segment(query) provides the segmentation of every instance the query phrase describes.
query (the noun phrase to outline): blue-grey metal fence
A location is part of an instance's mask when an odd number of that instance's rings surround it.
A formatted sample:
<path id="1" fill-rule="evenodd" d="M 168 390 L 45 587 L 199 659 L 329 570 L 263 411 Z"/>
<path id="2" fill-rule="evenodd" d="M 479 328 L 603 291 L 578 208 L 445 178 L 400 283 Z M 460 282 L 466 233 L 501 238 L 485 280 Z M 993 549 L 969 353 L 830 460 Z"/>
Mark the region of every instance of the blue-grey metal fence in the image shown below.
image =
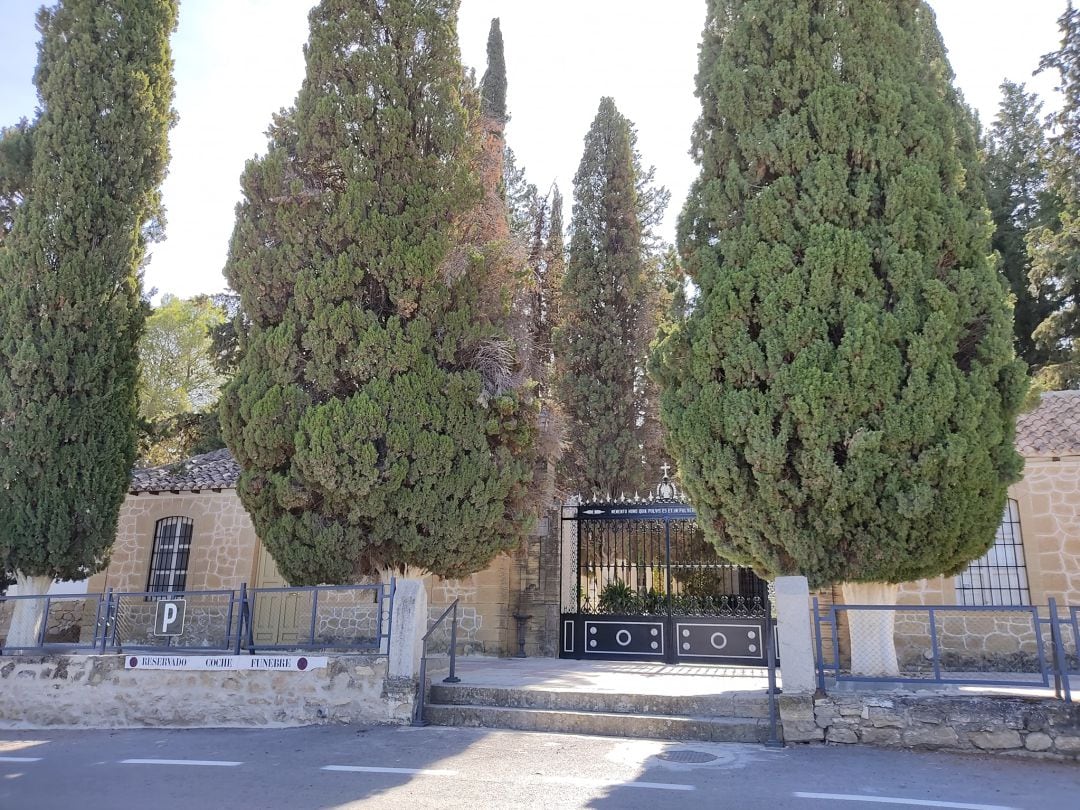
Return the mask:
<path id="1" fill-rule="evenodd" d="M 1071 676 L 1079 675 L 1077 653 L 1080 648 L 1080 608 L 1070 607 L 1060 610 L 1052 598 L 1047 606 L 870 605 L 833 605 L 822 609 L 816 596 L 813 600 L 813 626 L 819 690 L 825 691 L 828 683 L 899 683 L 917 685 L 991 686 L 1024 689 L 1054 689 L 1056 695 L 1071 702 Z M 873 674 L 853 670 L 849 645 L 859 644 L 851 618 L 882 612 L 892 613 L 897 671 Z"/>
<path id="2" fill-rule="evenodd" d="M 110 589 L 102 593 L 29 596 L 0 596 L 0 653 L 144 651 L 203 652 L 274 650 L 341 650 L 384 654 L 389 648 L 395 580 L 383 584 L 248 589 L 245 582 L 238 590 L 215 590 L 172 592 L 118 592 Z M 182 631 L 175 635 L 160 635 L 154 622 L 161 600 L 183 600 L 185 611 Z M 11 619 L 18 605 L 31 602 L 35 607 L 27 620 L 35 629 L 33 643 L 8 643 Z"/>

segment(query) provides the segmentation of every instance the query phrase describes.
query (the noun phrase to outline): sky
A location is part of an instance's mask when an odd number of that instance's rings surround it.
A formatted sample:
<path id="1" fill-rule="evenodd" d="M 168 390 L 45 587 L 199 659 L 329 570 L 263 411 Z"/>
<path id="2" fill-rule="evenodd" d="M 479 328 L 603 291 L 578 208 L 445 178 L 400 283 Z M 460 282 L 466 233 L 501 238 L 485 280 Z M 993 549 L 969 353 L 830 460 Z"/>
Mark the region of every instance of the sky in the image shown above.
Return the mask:
<path id="1" fill-rule="evenodd" d="M 567 198 L 566 217 L 569 222 L 572 179 L 581 156 L 584 136 L 602 96 L 612 96 L 620 110 L 636 124 L 643 164 L 656 166 L 656 179 L 673 193 L 661 234 L 672 240 L 677 216 L 697 170 L 688 154 L 691 127 L 700 110 L 693 91 L 706 0 L 543 0 L 461 0 L 459 31 L 464 63 L 483 73 L 490 18 L 500 16 L 506 51 L 509 111 L 508 142 L 531 181 L 544 191 L 557 181 Z M 179 25 L 173 40 L 178 124 L 170 135 L 172 163 L 162 191 L 167 212 L 166 241 L 154 247 L 144 280 L 146 289 L 186 296 L 225 289 L 222 273 L 245 161 L 265 152 L 265 134 L 272 112 L 292 104 L 304 76 L 303 48 L 312 0 L 181 0 Z M 986 125 L 995 117 L 1002 79 L 1026 82 L 1053 106 L 1054 76 L 1031 77 L 1042 54 L 1055 49 L 1060 39 L 1056 22 L 1067 0 L 931 0 L 960 88 Z M 37 99 L 32 82 L 38 39 L 33 17 L 42 0 L 0 0 L 0 127 L 33 115 Z"/>

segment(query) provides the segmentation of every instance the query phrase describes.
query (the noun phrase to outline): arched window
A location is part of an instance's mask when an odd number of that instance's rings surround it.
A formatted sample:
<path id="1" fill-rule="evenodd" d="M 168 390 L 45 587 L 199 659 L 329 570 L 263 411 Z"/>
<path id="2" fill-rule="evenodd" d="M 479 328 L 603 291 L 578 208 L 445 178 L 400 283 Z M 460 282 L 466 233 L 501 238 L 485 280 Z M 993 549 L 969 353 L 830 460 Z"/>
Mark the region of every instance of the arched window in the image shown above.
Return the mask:
<path id="1" fill-rule="evenodd" d="M 1030 605 L 1030 595 L 1024 555 L 1018 505 L 1017 501 L 1010 498 L 1007 502 L 1005 513 L 996 535 L 994 544 L 983 558 L 974 561 L 957 577 L 956 586 L 959 605 L 994 605 L 1009 606 Z"/>
<path id="2" fill-rule="evenodd" d="M 154 544 L 146 592 L 155 593 L 164 593 L 181 591 L 185 589 L 187 570 L 193 530 L 193 521 L 186 517 L 170 517 L 158 520 L 155 527 Z"/>

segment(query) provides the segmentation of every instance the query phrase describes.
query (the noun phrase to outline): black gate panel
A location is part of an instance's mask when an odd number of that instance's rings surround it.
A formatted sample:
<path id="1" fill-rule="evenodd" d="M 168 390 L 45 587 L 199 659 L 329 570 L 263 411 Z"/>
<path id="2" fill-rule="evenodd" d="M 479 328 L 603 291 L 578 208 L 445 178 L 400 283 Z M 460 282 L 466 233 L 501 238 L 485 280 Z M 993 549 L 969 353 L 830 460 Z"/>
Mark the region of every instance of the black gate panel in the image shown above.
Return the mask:
<path id="1" fill-rule="evenodd" d="M 572 528 L 576 535 L 575 580 L 571 583 L 576 602 L 565 606 L 561 619 L 560 657 L 593 659 L 707 663 L 766 666 L 764 640 L 769 611 L 768 584 L 749 570 L 723 560 L 698 527 L 694 508 L 671 495 L 646 501 L 580 504 Z M 674 487 L 666 477 L 656 491 L 674 493 Z"/>

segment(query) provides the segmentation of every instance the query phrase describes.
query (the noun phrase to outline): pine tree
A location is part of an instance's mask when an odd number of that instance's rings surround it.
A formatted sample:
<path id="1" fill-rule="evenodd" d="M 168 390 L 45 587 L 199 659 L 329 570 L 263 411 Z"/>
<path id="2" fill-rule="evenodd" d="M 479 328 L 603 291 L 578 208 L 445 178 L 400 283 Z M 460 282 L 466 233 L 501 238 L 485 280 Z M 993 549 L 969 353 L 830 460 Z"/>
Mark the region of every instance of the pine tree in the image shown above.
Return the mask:
<path id="1" fill-rule="evenodd" d="M 958 571 L 989 548 L 1002 513 L 1007 485 L 1018 477 L 1022 462 L 1013 448 L 1014 418 L 1025 393 L 1024 368 L 1013 356 L 1011 319 L 1004 287 L 989 258 L 990 227 L 979 180 L 973 123 L 954 88 L 931 10 L 918 0 L 868 0 L 854 4 L 793 4 L 784 0 L 710 0 L 696 88 L 703 105 L 692 143 L 701 170 L 680 220 L 680 249 L 700 294 L 688 319 L 661 343 L 653 362 L 663 384 L 662 415 L 671 449 L 707 534 L 722 555 L 767 575 L 804 574 L 814 587 L 834 583 L 894 583 Z"/>
<path id="2" fill-rule="evenodd" d="M 653 172 L 642 172 L 633 126 L 617 109 L 612 99 L 605 97 L 585 139 L 585 149 L 575 180 L 575 197 L 568 264 L 562 286 L 560 324 L 555 337 L 558 365 L 557 392 L 568 421 L 563 480 L 570 489 L 616 497 L 644 489 L 647 484 L 642 417 L 645 406 L 644 363 L 652 333 L 648 310 L 652 290 L 647 276 L 650 226 L 659 220 L 668 196 L 665 189 L 653 189 L 649 182 Z"/>
<path id="3" fill-rule="evenodd" d="M 1058 72 L 1062 106 L 1051 118 L 1056 130 L 1051 137 L 1047 166 L 1049 188 L 1060 208 L 1056 220 L 1034 228 L 1028 233 L 1027 250 L 1031 258 L 1031 283 L 1048 292 L 1055 306 L 1034 331 L 1035 344 L 1049 356 L 1039 375 L 1040 384 L 1052 389 L 1080 387 L 1080 241 L 1080 14 L 1070 1 L 1058 24 L 1063 36 L 1059 50 L 1044 56 L 1039 71 L 1052 70 Z"/>
<path id="4" fill-rule="evenodd" d="M 452 578 L 483 569 L 498 552 L 513 547 L 527 527 L 521 498 L 531 480 L 535 411 L 517 365 L 518 347 L 507 321 L 514 294 L 498 289 L 506 276 L 505 236 L 509 231 L 501 190 L 502 150 L 498 121 L 479 115 L 480 97 L 464 83 L 456 35 L 456 0 L 416 0 L 406 3 L 360 0 L 343 11 L 340 3 L 325 0 L 312 10 L 306 77 L 295 106 L 273 119 L 268 155 L 248 163 L 226 274 L 242 301 L 245 319 L 239 367 L 222 400 L 223 434 L 244 470 L 238 489 L 257 530 L 288 582 L 351 582 L 371 573 L 421 569 Z"/>
<path id="5" fill-rule="evenodd" d="M 1045 163 L 1047 144 L 1041 120 L 1041 105 L 1036 95 L 1025 92 L 1024 85 L 1006 81 L 1001 85 L 1002 97 L 998 114 L 990 130 L 985 154 L 988 200 L 995 227 L 992 245 L 1001 257 L 1001 269 L 1015 298 L 1014 320 L 1017 354 L 1035 371 L 1050 359 L 1047 347 L 1037 345 L 1033 337 L 1036 328 L 1056 307 L 1045 284 L 1032 290 L 1026 236 L 1030 231 L 1056 216 L 1056 207 L 1047 190 Z"/>
<path id="6" fill-rule="evenodd" d="M 149 240 L 161 231 L 160 186 L 166 171 L 173 85 L 169 38 L 177 22 L 177 3 L 169 0 L 133 4 L 119 0 L 67 0 L 39 12 L 38 113 L 32 125 L 4 130 L 5 154 L 17 138 L 19 159 L 0 162 L 0 196 L 9 196 L 10 231 L 0 247 L 0 558 L 17 576 L 21 593 L 43 593 L 53 578 L 80 579 L 104 567 L 135 456 L 137 344 L 144 320 L 139 273 Z M 39 614 L 13 620 L 12 636 L 33 637 Z M 21 177 L 10 181 L 9 166 L 21 166 Z"/>

